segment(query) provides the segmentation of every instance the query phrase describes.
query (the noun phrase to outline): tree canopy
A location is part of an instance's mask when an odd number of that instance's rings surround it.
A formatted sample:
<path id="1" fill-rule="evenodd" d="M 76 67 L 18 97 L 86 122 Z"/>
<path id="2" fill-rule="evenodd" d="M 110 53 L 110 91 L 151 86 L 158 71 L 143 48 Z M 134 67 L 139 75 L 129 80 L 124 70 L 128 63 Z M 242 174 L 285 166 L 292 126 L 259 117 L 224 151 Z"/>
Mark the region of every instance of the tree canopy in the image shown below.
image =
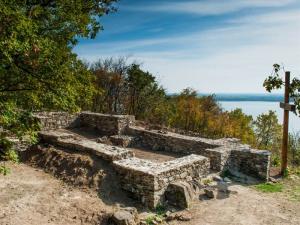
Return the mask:
<path id="1" fill-rule="evenodd" d="M 54 109 L 77 110 L 81 103 L 81 96 L 85 96 L 86 100 L 91 97 L 93 89 L 91 83 L 92 76 L 85 66 L 71 50 L 80 38 L 94 38 L 99 30 L 102 28 L 98 18 L 114 10 L 112 3 L 116 0 L 72 0 L 68 1 L 60 0 L 2 0 L 0 4 L 0 99 L 1 102 L 12 100 L 16 101 L 18 105 L 28 109 Z"/>

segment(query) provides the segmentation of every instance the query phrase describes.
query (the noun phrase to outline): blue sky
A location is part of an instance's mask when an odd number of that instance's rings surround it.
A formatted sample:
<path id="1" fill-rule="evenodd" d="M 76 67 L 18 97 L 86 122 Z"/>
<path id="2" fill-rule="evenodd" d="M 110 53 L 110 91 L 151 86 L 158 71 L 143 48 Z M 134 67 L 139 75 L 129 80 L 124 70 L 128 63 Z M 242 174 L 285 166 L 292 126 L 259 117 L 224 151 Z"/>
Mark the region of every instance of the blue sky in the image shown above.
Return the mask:
<path id="1" fill-rule="evenodd" d="M 210 93 L 236 93 L 240 92 L 253 93 L 265 92 L 262 86 L 263 79 L 271 72 L 273 63 L 280 63 L 295 76 L 300 76 L 300 0 L 294 0 L 180 0 L 121 0 L 117 5 L 118 11 L 100 19 L 105 29 L 98 34 L 97 38 L 92 40 L 81 40 L 79 44 L 74 50 L 82 59 L 92 62 L 100 58 L 124 56 L 129 56 L 129 61 L 137 61 L 141 63 L 143 68 L 155 75 L 161 84 L 170 92 L 178 92 L 184 88 L 191 87 L 201 92 Z"/>

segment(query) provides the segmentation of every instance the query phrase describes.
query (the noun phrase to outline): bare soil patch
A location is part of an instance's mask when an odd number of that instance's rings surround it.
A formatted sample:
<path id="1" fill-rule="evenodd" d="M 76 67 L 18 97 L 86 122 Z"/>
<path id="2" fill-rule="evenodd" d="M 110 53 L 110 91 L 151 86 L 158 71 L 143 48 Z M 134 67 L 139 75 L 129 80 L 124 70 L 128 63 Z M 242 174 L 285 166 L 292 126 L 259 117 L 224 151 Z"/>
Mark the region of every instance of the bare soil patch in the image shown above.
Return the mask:
<path id="1" fill-rule="evenodd" d="M 39 225 L 43 224 L 62 225 L 97 224 L 106 224 L 107 219 L 115 207 L 104 202 L 97 192 L 91 190 L 74 188 L 70 186 L 39 169 L 34 168 L 24 164 L 13 165 L 9 164 L 12 170 L 11 174 L 7 176 L 0 176 L 0 225 Z M 194 203 L 190 210 L 186 210 L 185 213 L 190 214 L 192 219 L 186 222 L 178 221 L 173 221 L 169 223 L 172 225 L 180 225 L 184 224 L 191 225 L 275 225 L 280 224 L 285 225 L 289 224 L 294 225 L 300 225 L 300 202 L 290 201 L 277 193 L 268 194 L 259 192 L 250 187 L 238 185 L 234 185 L 229 188 L 238 193 L 225 196 L 220 196 L 216 199 L 208 200 L 203 199 Z"/>
<path id="2" fill-rule="evenodd" d="M 147 150 L 135 148 L 129 148 L 134 152 L 135 156 L 135 157 L 148 160 L 155 162 L 163 162 L 172 160 L 180 157 L 182 156 L 174 153 L 159 151 Z"/>
<path id="3" fill-rule="evenodd" d="M 236 184 L 230 187 L 230 190 L 235 194 L 228 194 L 230 195 L 222 194 L 218 195 L 216 199 L 209 200 L 207 199 L 203 199 L 193 205 L 190 210 L 186 210 L 182 212 L 191 215 L 192 219 L 186 222 L 177 221 L 173 221 L 169 224 L 176 225 L 182 224 L 191 225 L 289 225 L 300 225 L 300 217 L 299 213 L 300 209 L 300 202 L 290 201 L 281 194 L 275 193 L 270 193 L 270 194 L 258 192 L 253 188 Z"/>
<path id="4" fill-rule="evenodd" d="M 104 204 L 97 194 L 98 193 L 87 190 L 83 191 L 66 185 L 49 174 L 24 164 L 13 165 L 9 163 L 12 173 L 7 176 L 0 175 L 0 225 L 38 225 L 49 224 L 56 225 L 81 224 L 105 224 L 113 207 Z"/>
<path id="5" fill-rule="evenodd" d="M 105 204 L 112 205 L 118 204 L 132 206 L 140 206 L 137 202 L 128 197 L 128 193 L 124 192 L 120 186 L 117 175 L 111 165 L 106 161 L 102 160 L 95 156 L 78 152 L 78 153 L 58 148 L 52 146 L 38 145 L 39 146 L 34 146 L 29 150 L 25 151 L 22 156 L 22 161 L 34 167 L 41 168 L 45 171 L 52 174 L 52 175 L 68 184 L 85 190 L 89 189 L 95 191 Z"/>

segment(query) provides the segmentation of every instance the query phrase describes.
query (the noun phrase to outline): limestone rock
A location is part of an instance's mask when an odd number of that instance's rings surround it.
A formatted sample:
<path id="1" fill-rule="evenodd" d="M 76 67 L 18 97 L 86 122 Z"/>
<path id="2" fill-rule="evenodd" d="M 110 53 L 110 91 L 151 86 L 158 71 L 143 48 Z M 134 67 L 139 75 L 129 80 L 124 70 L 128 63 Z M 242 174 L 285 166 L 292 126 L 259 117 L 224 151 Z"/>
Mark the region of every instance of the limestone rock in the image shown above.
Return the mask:
<path id="1" fill-rule="evenodd" d="M 114 136 L 110 136 L 110 138 L 109 138 L 112 143 L 112 144 L 123 147 L 130 147 L 135 141 L 135 137 L 126 135 L 112 135 Z"/>
<path id="2" fill-rule="evenodd" d="M 112 217 L 111 218 L 111 224 L 116 225 L 137 225 L 139 224 L 139 220 L 138 215 L 136 208 L 130 207 L 126 207 L 128 208 L 124 208 L 120 209 L 113 213 Z"/>
<path id="3" fill-rule="evenodd" d="M 182 209 L 187 208 L 191 205 L 192 200 L 196 197 L 196 192 L 193 187 L 193 186 L 186 182 L 178 181 L 180 182 L 176 182 L 169 184 L 165 193 L 165 197 L 168 203 L 169 204 Z"/>
<path id="4" fill-rule="evenodd" d="M 224 180 L 226 183 L 231 183 L 232 181 L 227 177 L 225 177 Z"/>
<path id="5" fill-rule="evenodd" d="M 213 190 L 209 188 L 205 188 L 204 191 L 205 195 L 209 198 L 211 198 L 211 199 L 215 197 L 214 191 Z"/>
<path id="6" fill-rule="evenodd" d="M 180 212 L 182 213 L 177 213 L 175 217 L 178 221 L 189 221 L 193 218 L 192 217 L 191 213 L 187 212 Z"/>
<path id="7" fill-rule="evenodd" d="M 218 182 L 223 181 L 222 177 L 218 175 L 213 175 L 215 176 L 212 176 L 213 181 L 214 181 Z"/>
<path id="8" fill-rule="evenodd" d="M 102 136 L 104 137 L 101 137 L 97 139 L 97 143 L 109 144 L 110 141 L 108 137 L 106 136 Z"/>
<path id="9" fill-rule="evenodd" d="M 190 212 L 186 211 L 180 211 L 182 212 L 173 213 L 166 215 L 166 221 L 168 221 L 168 222 L 173 220 L 184 221 L 190 221 L 192 218 L 192 216 Z"/>
<path id="10" fill-rule="evenodd" d="M 229 192 L 228 189 L 228 184 L 225 182 L 218 182 L 217 188 L 219 189 L 217 190 L 225 193 Z"/>

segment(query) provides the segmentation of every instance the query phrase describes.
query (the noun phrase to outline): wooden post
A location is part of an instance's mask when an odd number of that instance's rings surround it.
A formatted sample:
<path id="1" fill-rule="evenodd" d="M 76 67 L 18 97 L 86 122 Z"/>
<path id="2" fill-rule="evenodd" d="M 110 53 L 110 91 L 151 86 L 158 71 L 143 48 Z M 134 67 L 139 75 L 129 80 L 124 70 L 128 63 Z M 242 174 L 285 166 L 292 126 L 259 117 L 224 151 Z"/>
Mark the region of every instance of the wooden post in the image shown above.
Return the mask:
<path id="1" fill-rule="evenodd" d="M 282 148 L 282 152 L 281 159 L 282 157 L 281 168 L 281 173 L 283 176 L 287 168 L 287 161 L 288 145 L 288 141 L 289 117 L 289 109 L 285 108 L 284 109 L 283 128 Z M 285 85 L 284 102 L 285 104 L 283 105 L 289 105 L 289 97 L 290 79 L 290 72 L 286 71 L 288 72 L 285 72 Z"/>

